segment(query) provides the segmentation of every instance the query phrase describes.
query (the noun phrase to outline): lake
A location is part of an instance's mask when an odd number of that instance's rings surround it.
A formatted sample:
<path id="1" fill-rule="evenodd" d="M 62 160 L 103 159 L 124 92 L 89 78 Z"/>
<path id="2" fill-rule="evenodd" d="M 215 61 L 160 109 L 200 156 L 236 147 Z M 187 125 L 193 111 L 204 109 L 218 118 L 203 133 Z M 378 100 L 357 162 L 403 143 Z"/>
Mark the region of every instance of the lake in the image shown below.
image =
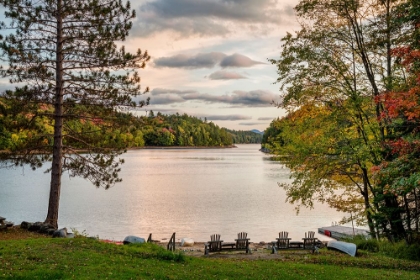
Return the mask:
<path id="1" fill-rule="evenodd" d="M 322 204 L 316 204 L 314 209 L 303 209 L 296 215 L 295 206 L 285 202 L 285 192 L 276 182 L 288 182 L 290 172 L 283 164 L 270 160 L 270 156 L 259 152 L 260 145 L 250 144 L 227 149 L 152 149 L 132 150 L 123 155 L 126 161 L 121 172 L 122 182 L 107 190 L 95 188 L 91 183 L 79 178 L 73 178 L 63 175 L 59 217 L 59 227 L 65 227 L 105 239 L 122 240 L 129 234 L 147 238 L 149 233 L 153 233 L 153 238 L 158 240 L 170 237 L 173 232 L 177 232 L 177 238 L 190 237 L 197 241 L 207 241 L 212 233 L 220 233 L 224 241 L 233 241 L 238 232 L 245 231 L 252 242 L 269 241 L 275 240 L 279 231 L 288 231 L 292 240 L 300 240 L 306 231 L 317 231 L 317 227 L 328 226 L 339 221 L 343 215 Z M 44 220 L 47 213 L 50 174 L 43 174 L 46 167 L 33 172 L 29 167 L 11 169 L 0 169 L 1 186 L 0 191 L 0 215 L 18 225 L 23 221 L 35 222 Z M 316 234 L 319 239 L 328 241 L 328 237 Z"/>

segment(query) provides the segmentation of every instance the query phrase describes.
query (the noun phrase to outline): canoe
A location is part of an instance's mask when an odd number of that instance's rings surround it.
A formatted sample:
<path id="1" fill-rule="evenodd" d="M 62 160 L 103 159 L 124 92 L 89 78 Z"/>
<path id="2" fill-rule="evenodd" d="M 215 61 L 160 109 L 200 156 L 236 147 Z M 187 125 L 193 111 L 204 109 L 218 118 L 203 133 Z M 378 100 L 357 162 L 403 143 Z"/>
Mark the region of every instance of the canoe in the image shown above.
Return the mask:
<path id="1" fill-rule="evenodd" d="M 332 240 L 327 242 L 327 248 L 331 249 L 329 248 L 335 249 L 348 254 L 354 257 L 356 254 L 357 248 L 356 244 L 352 243 L 344 242 L 342 241 Z"/>

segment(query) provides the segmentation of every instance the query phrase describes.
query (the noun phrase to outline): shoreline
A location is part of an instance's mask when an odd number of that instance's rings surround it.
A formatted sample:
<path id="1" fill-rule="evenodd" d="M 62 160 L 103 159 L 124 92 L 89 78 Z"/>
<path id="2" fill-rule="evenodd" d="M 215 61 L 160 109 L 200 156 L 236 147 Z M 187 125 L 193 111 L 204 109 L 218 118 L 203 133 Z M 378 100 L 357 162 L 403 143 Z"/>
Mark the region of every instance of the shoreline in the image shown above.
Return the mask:
<path id="1" fill-rule="evenodd" d="M 238 147 L 234 145 L 229 145 L 231 146 L 153 146 L 135 147 L 127 148 L 127 150 L 132 150 L 151 149 L 221 149 L 238 148 Z"/>

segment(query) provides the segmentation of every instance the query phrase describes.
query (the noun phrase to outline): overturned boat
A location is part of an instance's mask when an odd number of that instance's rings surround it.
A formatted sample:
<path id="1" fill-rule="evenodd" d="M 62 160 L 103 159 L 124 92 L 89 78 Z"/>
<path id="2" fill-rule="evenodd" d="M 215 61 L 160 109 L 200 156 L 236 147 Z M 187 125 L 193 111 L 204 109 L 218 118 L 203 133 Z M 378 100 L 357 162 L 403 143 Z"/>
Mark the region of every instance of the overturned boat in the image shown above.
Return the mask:
<path id="1" fill-rule="evenodd" d="M 357 251 L 357 247 L 356 244 L 352 243 L 344 242 L 342 241 L 332 240 L 327 242 L 327 248 L 331 249 L 335 249 L 348 254 L 351 256 L 355 256 Z"/>

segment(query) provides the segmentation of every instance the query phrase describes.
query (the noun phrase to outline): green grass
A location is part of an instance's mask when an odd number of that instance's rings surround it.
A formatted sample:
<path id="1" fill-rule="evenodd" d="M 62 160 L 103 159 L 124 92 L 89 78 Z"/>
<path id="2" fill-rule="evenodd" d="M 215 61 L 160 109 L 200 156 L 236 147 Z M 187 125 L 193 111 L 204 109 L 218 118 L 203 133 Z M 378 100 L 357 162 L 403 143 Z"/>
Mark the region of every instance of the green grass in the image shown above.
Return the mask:
<path id="1" fill-rule="evenodd" d="M 73 239 L 55 239 L 49 238 L 18 240 L 0 240 L 0 279 L 201 279 L 347 279 L 420 279 L 420 262 L 389 258 L 380 254 L 363 251 L 355 258 L 336 252 L 322 249 L 320 254 L 284 253 L 284 258 L 273 260 L 253 260 L 225 258 L 193 257 L 186 256 L 181 252 L 173 253 L 153 244 L 149 244 L 122 246 L 100 242 L 96 240 L 82 237 Z"/>

